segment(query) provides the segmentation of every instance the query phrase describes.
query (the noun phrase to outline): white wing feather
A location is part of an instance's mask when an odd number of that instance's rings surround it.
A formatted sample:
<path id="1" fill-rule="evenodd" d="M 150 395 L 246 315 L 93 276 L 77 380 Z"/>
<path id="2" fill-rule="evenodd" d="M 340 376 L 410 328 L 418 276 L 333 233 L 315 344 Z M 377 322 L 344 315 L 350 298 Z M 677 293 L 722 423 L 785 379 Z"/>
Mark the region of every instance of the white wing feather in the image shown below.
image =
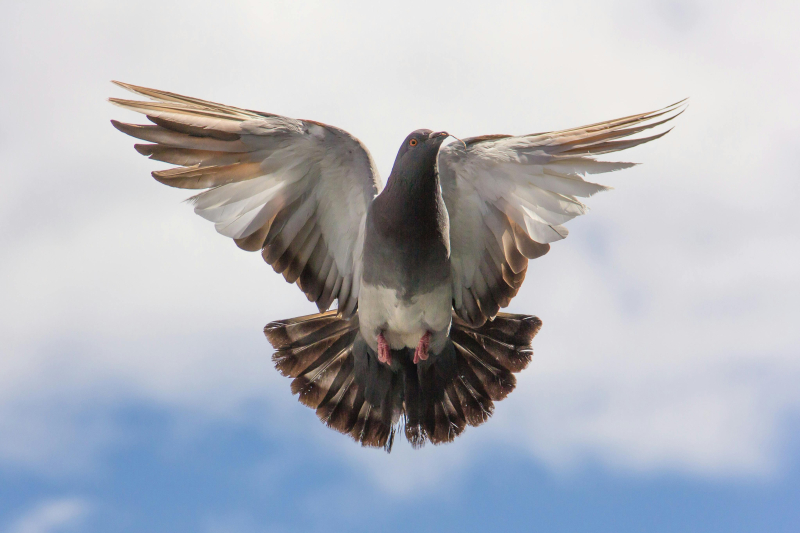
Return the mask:
<path id="1" fill-rule="evenodd" d="M 463 143 L 453 142 L 440 151 L 438 162 L 444 197 L 450 219 L 451 255 L 455 311 L 467 322 L 480 324 L 494 316 L 500 307 L 505 307 L 521 285 L 527 263 L 520 256 L 535 258 L 547 252 L 551 243 L 565 238 L 569 234 L 563 223 L 586 213 L 588 208 L 579 200 L 610 188 L 585 180 L 586 175 L 615 171 L 631 167 L 633 163 L 596 161 L 592 155 L 619 151 L 657 138 L 667 133 L 641 138 L 628 138 L 647 129 L 663 124 L 679 115 L 685 108 L 682 101 L 660 110 L 562 131 L 514 137 L 501 135 L 472 138 Z"/>
<path id="2" fill-rule="evenodd" d="M 122 87 L 154 101 L 110 100 L 115 104 L 147 115 L 155 126 L 140 126 L 113 122 L 121 131 L 155 144 L 135 146 L 140 152 L 152 158 L 186 167 L 152 173 L 156 179 L 171 186 L 207 190 L 190 198 L 198 215 L 212 222 L 219 233 L 236 240 L 240 247 L 250 250 L 263 249 L 264 258 L 290 282 L 297 282 L 301 289 L 324 310 L 336 298 L 344 315 L 352 314 L 357 306 L 366 209 L 380 188 L 378 173 L 369 153 L 359 141 L 344 131 L 323 124 L 252 111 L 118 82 Z"/>

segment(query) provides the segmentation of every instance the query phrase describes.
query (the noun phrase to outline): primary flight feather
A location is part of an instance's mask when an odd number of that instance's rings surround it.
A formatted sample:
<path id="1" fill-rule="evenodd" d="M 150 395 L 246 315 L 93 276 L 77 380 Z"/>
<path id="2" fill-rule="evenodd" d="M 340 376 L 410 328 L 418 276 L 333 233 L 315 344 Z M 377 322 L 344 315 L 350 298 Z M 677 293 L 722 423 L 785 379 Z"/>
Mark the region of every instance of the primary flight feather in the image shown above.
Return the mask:
<path id="1" fill-rule="evenodd" d="M 293 379 L 290 389 L 328 425 L 366 446 L 390 448 L 400 427 L 413 446 L 451 441 L 469 425 L 477 426 L 491 415 L 495 403 L 515 388 L 514 374 L 527 366 L 532 354 L 530 343 L 542 324 L 537 317 L 499 312 L 519 292 L 529 261 L 549 252 L 550 243 L 567 237 L 566 222 L 587 211 L 581 200 L 607 188 L 584 177 L 627 168 L 634 164 L 599 161 L 592 156 L 628 149 L 666 134 L 631 137 L 668 122 L 684 111 L 684 101 L 656 111 L 561 131 L 518 136 L 488 134 L 441 146 L 449 134 L 416 129 L 403 141 L 384 189 L 367 148 L 351 134 L 329 125 L 233 107 L 171 93 L 115 82 L 150 101 L 110 99 L 116 105 L 145 114 L 152 125 L 112 124 L 121 131 L 148 143 L 134 145 L 140 154 L 178 167 L 151 173 L 157 181 L 173 187 L 205 190 L 191 198 L 196 213 L 215 224 L 216 230 L 247 251 L 261 251 L 264 260 L 315 303 L 321 313 L 269 323 L 264 332 L 276 350 L 273 359 L 279 372 Z"/>

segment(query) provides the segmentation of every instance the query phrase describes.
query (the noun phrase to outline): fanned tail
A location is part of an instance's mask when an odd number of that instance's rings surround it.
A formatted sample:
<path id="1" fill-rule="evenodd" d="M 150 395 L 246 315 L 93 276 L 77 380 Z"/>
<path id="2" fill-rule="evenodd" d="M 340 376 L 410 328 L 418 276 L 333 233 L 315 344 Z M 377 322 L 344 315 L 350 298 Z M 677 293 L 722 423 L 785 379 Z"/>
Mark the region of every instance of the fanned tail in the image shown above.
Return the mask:
<path id="1" fill-rule="evenodd" d="M 535 316 L 499 313 L 495 318 L 479 327 L 471 327 L 454 314 L 449 341 L 444 351 L 417 365 L 412 364 L 413 350 L 393 350 L 393 368 L 380 363 L 359 333 L 358 316 L 346 319 L 332 311 L 269 323 L 264 332 L 276 351 L 273 357 L 276 367 L 283 375 L 294 378 L 290 387 L 303 404 L 316 410 L 317 415 L 327 426 L 350 436 L 363 446 L 382 447 L 388 452 L 392 447 L 395 433 L 403 423 L 405 436 L 414 447 L 420 447 L 428 441 L 437 444 L 453 441 L 468 426 L 479 426 L 491 416 L 495 402 L 503 399 L 515 388 L 516 380 L 513 374 L 524 369 L 532 359 L 531 341 L 541 327 L 541 321 Z"/>
<path id="2" fill-rule="evenodd" d="M 479 327 L 471 327 L 454 313 L 448 348 L 429 364 L 419 364 L 417 370 L 419 395 L 417 400 L 408 396 L 415 386 L 408 386 L 405 398 L 405 434 L 413 446 L 421 446 L 428 440 L 434 444 L 451 442 L 468 426 L 477 426 L 489 419 L 494 409 L 494 402 L 504 399 L 516 387 L 516 379 L 513 374 L 526 368 L 532 358 L 531 341 L 541 327 L 541 320 L 534 316 L 505 313 L 498 313 L 495 318 Z M 407 383 L 411 381 L 412 375 L 408 374 Z"/>
<path id="3" fill-rule="evenodd" d="M 285 376 L 294 378 L 291 384 L 292 394 L 298 394 L 300 402 L 313 409 L 324 424 L 342 433 L 347 434 L 364 446 L 382 447 L 390 451 L 393 443 L 395 420 L 392 415 L 395 410 L 388 395 L 393 389 L 391 371 L 386 367 L 390 385 L 383 397 L 378 397 L 356 381 L 356 363 L 365 359 L 367 347 L 359 333 L 357 315 L 348 319 L 341 318 L 336 311 L 316 314 L 272 322 L 265 327 L 265 335 L 276 350 L 273 360 L 278 371 Z"/>

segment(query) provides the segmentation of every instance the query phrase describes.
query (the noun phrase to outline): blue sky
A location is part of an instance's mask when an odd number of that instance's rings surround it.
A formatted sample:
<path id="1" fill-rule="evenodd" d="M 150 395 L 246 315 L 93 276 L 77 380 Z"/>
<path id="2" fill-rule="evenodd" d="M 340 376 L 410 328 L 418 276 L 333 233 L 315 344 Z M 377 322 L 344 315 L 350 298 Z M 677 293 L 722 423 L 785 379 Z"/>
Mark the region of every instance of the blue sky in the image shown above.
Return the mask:
<path id="1" fill-rule="evenodd" d="M 220 532 L 539 529 L 549 531 L 797 531 L 800 527 L 800 327 L 800 224 L 795 214 L 800 185 L 795 158 L 800 149 L 798 6 L 793 2 L 610 1 L 599 2 L 477 3 L 330 4 L 305 2 L 21 3 L 5 5 L 0 27 L 0 176 L 0 339 L 0 533 L 55 533 L 75 531 L 165 531 Z M 535 359 L 487 425 L 469 430 L 452 445 L 414 450 L 402 443 L 390 454 L 361 448 L 325 427 L 290 395 L 288 382 L 274 371 L 262 327 L 269 321 L 313 312 L 303 296 L 254 255 L 239 251 L 182 202 L 186 192 L 163 187 L 148 176 L 158 165 L 139 156 L 108 121 L 139 118 L 106 103 L 107 96 L 124 96 L 111 78 L 339 126 L 360 137 L 386 177 L 400 141 L 415 128 L 445 129 L 460 137 L 499 132 L 519 134 L 565 128 L 657 108 L 689 96 L 691 105 L 670 134 L 620 158 L 644 164 L 604 179 L 615 190 L 590 198 L 591 213 L 569 223 L 570 236 L 529 267 L 526 283 L 509 310 L 539 315 L 545 324 L 534 343 Z"/>
<path id="2" fill-rule="evenodd" d="M 487 446 L 475 451 L 467 465 L 438 480 L 436 489 L 396 496 L 375 490 L 369 478 L 332 454 L 303 441 L 266 433 L 239 424 L 221 423 L 189 438 L 175 436 L 176 415 L 161 410 L 141 408 L 116 414 L 117 420 L 133 438 L 102 455 L 103 468 L 79 479 L 44 479 L 17 472 L 7 472 L 0 496 L 7 506 L 0 518 L 16 524 L 16 531 L 37 531 L 20 526 L 49 508 L 74 506 L 74 529 L 82 531 L 346 531 L 406 530 L 411 522 L 420 531 L 550 530 L 559 531 L 727 531 L 794 531 L 800 518 L 800 472 L 790 459 L 780 477 L 767 483 L 751 480 L 712 480 L 676 474 L 632 475 L 590 464 L 571 474 L 555 474 L 545 466 L 523 455 Z M 798 450 L 797 438 L 789 447 Z M 20 519 L 18 509 L 28 510 Z"/>

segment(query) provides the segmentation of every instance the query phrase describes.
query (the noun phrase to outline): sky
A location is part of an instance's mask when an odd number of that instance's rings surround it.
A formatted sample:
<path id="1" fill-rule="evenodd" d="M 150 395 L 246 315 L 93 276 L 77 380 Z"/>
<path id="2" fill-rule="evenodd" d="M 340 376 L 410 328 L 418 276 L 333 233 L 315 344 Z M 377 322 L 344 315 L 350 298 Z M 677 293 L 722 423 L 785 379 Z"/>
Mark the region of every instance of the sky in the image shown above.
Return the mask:
<path id="1" fill-rule="evenodd" d="M 135 532 L 444 531 L 799 531 L 800 519 L 800 223 L 795 213 L 800 187 L 796 158 L 800 150 L 800 41 L 797 2 L 618 0 L 591 2 L 348 2 L 5 2 L 0 20 L 0 533 Z M 402 139 L 417 127 L 448 131 L 460 137 L 494 133 L 521 134 L 567 128 L 655 109 L 689 96 L 689 107 L 666 137 L 619 155 L 642 166 L 600 177 L 615 189 L 589 199 L 590 213 L 567 224 L 571 235 L 529 266 L 526 283 L 508 310 L 538 315 L 545 324 L 533 344 L 535 358 L 488 424 L 468 430 L 452 444 L 414 450 L 400 442 L 391 454 L 360 447 L 324 426 L 290 394 L 288 381 L 273 370 L 263 325 L 315 309 L 256 255 L 240 251 L 183 203 L 187 192 L 161 186 L 148 175 L 162 166 L 135 154 L 132 140 L 110 127 L 110 118 L 133 121 L 139 117 L 108 104 L 108 96 L 126 97 L 112 79 L 333 125 L 353 133 L 368 147 L 385 179 Z"/>

